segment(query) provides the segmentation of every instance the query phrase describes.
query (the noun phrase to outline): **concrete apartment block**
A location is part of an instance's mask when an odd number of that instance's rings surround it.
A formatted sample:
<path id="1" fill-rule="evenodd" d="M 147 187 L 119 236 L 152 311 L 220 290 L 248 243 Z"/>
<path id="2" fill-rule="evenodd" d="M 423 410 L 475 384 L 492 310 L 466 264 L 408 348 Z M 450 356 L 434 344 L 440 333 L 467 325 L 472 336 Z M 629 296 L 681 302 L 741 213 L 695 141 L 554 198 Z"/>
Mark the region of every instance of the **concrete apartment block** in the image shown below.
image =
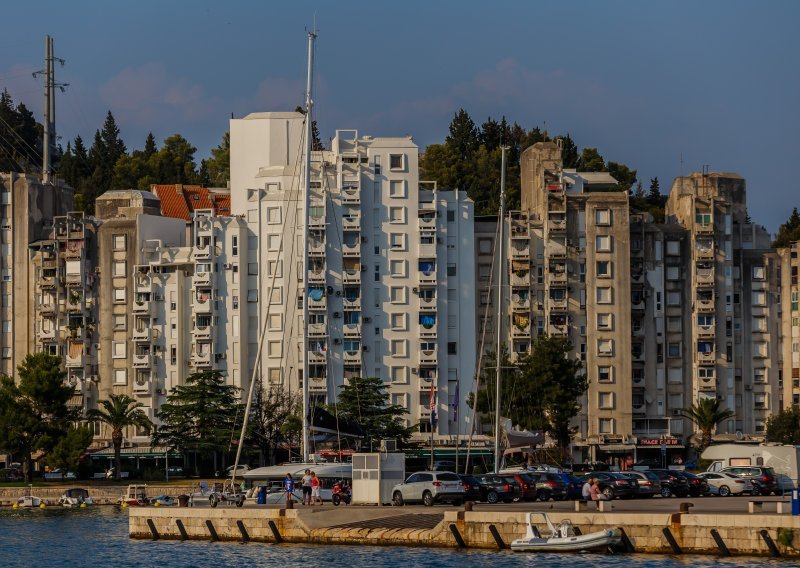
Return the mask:
<path id="1" fill-rule="evenodd" d="M 782 310 L 780 323 L 781 329 L 781 338 L 780 355 L 782 359 L 782 368 L 778 370 L 778 379 L 782 384 L 782 407 L 786 408 L 800 404 L 800 261 L 797 254 L 800 250 L 800 243 L 794 242 L 789 247 L 777 249 L 781 264 L 781 293 L 780 306 Z"/>

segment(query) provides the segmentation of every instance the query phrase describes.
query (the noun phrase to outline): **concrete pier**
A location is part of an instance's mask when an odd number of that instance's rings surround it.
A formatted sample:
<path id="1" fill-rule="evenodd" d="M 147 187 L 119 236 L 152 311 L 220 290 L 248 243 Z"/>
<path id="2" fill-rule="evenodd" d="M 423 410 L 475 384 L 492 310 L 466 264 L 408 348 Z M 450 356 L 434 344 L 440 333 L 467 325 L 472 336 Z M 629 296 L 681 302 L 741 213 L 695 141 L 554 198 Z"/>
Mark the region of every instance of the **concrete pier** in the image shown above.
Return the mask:
<path id="1" fill-rule="evenodd" d="M 498 549 L 498 537 L 506 545 L 525 535 L 525 513 L 406 508 L 341 507 L 335 510 L 283 509 L 248 506 L 241 508 L 130 508 L 130 537 L 138 539 L 179 539 L 332 544 L 350 544 L 459 547 L 458 535 L 467 548 Z M 800 557 L 800 517 L 772 514 L 737 514 L 715 515 L 682 513 L 664 514 L 609 512 L 547 512 L 554 523 L 568 519 L 584 533 L 615 527 L 623 528 L 635 552 L 674 554 L 676 549 L 688 554 L 774 555 L 776 551 L 783 557 Z M 717 538 L 724 543 L 724 550 L 719 546 Z"/>

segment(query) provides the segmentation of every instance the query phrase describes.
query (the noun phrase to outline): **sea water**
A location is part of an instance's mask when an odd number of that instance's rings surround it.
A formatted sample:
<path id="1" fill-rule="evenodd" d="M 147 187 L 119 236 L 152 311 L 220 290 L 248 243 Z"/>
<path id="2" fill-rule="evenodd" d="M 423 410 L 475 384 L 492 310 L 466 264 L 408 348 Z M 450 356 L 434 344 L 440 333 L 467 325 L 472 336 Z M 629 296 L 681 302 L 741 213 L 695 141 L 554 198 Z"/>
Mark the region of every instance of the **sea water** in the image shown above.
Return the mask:
<path id="1" fill-rule="evenodd" d="M 0 510 L 0 567 L 125 567 L 205 567 L 222 568 L 230 566 L 300 566 L 306 568 L 337 565 L 362 566 L 424 567 L 495 568 L 508 566 L 589 567 L 659 567 L 682 566 L 718 568 L 773 565 L 782 567 L 795 564 L 787 561 L 752 558 L 721 559 L 710 556 L 601 555 L 591 554 L 568 555 L 478 551 L 466 551 L 413 547 L 331 546 L 250 543 L 246 544 L 226 543 L 131 540 L 128 536 L 128 515 L 125 509 L 98 506 L 84 509 L 57 509 L 13 511 L 9 509 Z"/>

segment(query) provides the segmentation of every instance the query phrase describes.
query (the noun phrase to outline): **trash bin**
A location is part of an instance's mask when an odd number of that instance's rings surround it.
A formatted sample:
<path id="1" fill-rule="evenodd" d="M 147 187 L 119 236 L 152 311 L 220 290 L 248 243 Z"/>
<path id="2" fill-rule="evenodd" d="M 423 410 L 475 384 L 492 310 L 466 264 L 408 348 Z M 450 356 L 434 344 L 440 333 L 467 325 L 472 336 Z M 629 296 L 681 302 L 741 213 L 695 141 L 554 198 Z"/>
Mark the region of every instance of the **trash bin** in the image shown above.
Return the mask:
<path id="1" fill-rule="evenodd" d="M 257 500 L 257 504 L 260 505 L 265 505 L 266 503 L 267 487 L 264 485 L 258 487 Z"/>
<path id="2" fill-rule="evenodd" d="M 800 489 L 794 488 L 792 491 L 792 516 L 796 516 L 800 515 Z"/>
<path id="3" fill-rule="evenodd" d="M 188 494 L 183 494 L 178 496 L 178 500 L 180 508 L 181 507 L 188 507 L 190 498 Z"/>

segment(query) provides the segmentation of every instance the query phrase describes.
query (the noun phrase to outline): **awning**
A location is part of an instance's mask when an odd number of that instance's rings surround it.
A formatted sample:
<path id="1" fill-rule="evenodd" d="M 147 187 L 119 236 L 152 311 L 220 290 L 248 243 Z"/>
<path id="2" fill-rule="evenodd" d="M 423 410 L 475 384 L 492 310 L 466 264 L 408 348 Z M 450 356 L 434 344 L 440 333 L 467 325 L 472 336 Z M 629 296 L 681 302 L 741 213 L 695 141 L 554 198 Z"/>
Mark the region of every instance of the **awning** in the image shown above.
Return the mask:
<path id="1" fill-rule="evenodd" d="M 69 342 L 68 355 L 71 358 L 79 358 L 83 351 L 83 343 L 73 342 Z"/>
<path id="2" fill-rule="evenodd" d="M 599 445 L 598 448 L 602 451 L 613 453 L 620 453 L 631 452 L 634 450 L 635 446 L 631 444 L 607 444 L 603 445 Z"/>
<path id="3" fill-rule="evenodd" d="M 660 445 L 637 445 L 638 450 L 646 449 L 660 451 L 661 447 Z M 675 449 L 685 449 L 685 445 L 667 445 L 666 447 L 668 450 Z"/>

